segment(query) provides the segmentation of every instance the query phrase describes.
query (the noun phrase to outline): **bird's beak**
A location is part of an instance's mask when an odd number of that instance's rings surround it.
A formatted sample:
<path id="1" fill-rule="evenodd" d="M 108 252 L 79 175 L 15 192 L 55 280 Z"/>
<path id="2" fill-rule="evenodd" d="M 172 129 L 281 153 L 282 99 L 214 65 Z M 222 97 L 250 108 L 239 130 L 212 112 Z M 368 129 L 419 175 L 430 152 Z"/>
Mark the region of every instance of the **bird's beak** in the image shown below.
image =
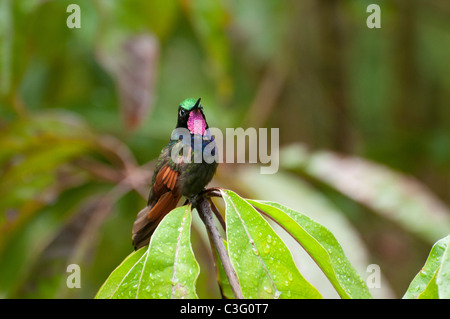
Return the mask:
<path id="1" fill-rule="evenodd" d="M 193 110 L 198 110 L 198 109 L 200 105 L 201 98 L 199 98 L 195 104 L 193 108 Z"/>

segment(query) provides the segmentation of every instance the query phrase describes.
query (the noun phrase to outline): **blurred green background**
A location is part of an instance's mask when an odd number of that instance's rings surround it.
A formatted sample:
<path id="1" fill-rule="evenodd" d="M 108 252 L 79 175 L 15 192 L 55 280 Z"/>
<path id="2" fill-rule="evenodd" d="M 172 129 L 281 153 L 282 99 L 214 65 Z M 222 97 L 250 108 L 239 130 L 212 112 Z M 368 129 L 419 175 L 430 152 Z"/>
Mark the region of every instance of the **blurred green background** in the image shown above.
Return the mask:
<path id="1" fill-rule="evenodd" d="M 368 264 L 379 264 L 382 274 L 380 287 L 371 289 L 373 297 L 400 298 L 424 263 L 432 244 L 450 232 L 450 2 L 445 0 L 414 1 L 312 0 L 295 1 L 261 0 L 138 1 L 80 0 L 76 1 L 0 0 L 0 298 L 92 298 L 113 269 L 132 251 L 131 228 L 137 212 L 145 206 L 154 161 L 175 127 L 178 103 L 188 97 L 201 98 L 210 127 L 274 127 L 280 129 L 280 171 L 273 175 L 261 175 L 256 164 L 221 164 L 211 185 L 229 188 L 244 197 L 277 201 L 304 213 L 331 229 L 364 279 L 370 274 L 365 270 Z M 194 221 L 194 251 L 203 271 L 198 281 L 198 296 L 206 299 L 220 297 L 203 227 L 197 217 Z M 305 277 L 327 297 L 337 296 L 307 255 L 286 238 Z M 369 29 L 366 24 L 368 4 L 381 5 L 381 29 Z M 81 266 L 81 288 L 66 288 L 67 266 L 74 263 Z M 81 6 L 81 28 L 69 29 L 65 22 L 72 12 L 65 12 L 71 2 Z"/>

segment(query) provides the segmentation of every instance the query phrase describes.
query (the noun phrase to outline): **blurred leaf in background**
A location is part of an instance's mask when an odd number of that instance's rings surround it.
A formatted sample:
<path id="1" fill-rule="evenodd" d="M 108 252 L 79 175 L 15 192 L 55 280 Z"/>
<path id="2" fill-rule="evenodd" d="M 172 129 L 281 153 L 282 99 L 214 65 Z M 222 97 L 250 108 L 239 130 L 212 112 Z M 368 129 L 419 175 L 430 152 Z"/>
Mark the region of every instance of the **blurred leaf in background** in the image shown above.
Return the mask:
<path id="1" fill-rule="evenodd" d="M 186 97 L 201 97 L 211 127 L 274 127 L 280 129 L 280 171 L 275 175 L 262 175 L 251 165 L 221 164 L 212 184 L 236 191 L 243 197 L 279 202 L 313 218 L 332 231 L 358 273 L 365 274 L 368 264 L 379 264 L 382 272 L 381 288 L 370 290 L 374 297 L 402 297 L 436 241 L 449 234 L 450 178 L 450 61 L 450 4 L 445 0 L 380 2 L 382 29 L 367 29 L 367 6 L 378 1 L 361 0 L 249 1 L 228 0 L 198 1 L 78 0 L 81 11 L 81 29 L 68 29 L 66 7 L 74 1 L 0 0 L 0 297 L 39 298 L 67 297 L 92 298 L 115 267 L 131 252 L 131 227 L 137 212 L 145 205 L 154 160 L 167 142 L 176 123 L 177 105 Z M 209 244 L 195 213 L 192 217 L 192 245 L 201 269 L 212 269 L 213 258 L 203 248 Z M 337 297 L 331 286 L 304 261 L 309 257 L 300 253 L 293 256 L 303 266 L 302 274 L 327 297 Z M 210 286 L 216 273 L 201 272 L 196 289 L 199 298 L 220 298 L 220 291 Z M 80 264 L 81 289 L 66 288 L 67 264 Z"/>

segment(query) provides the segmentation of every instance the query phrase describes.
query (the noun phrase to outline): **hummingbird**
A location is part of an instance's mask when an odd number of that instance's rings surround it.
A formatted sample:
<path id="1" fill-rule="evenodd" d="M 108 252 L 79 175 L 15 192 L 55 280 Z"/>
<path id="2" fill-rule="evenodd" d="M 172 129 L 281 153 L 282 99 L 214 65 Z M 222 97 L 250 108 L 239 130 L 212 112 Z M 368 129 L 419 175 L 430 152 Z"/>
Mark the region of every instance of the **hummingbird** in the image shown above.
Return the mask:
<path id="1" fill-rule="evenodd" d="M 212 147 L 210 152 L 214 157 L 216 151 L 214 137 L 210 135 L 208 125 L 200 103 L 201 99 L 188 98 L 181 102 L 178 108 L 178 117 L 176 127 L 169 142 L 162 150 L 156 162 L 148 199 L 147 206 L 138 213 L 132 229 L 132 242 L 135 250 L 149 244 L 151 236 L 160 222 L 169 212 L 175 208 L 182 197 L 186 198 L 185 203 L 194 201 L 196 197 L 212 179 L 218 165 L 217 161 L 206 160 L 203 156 L 196 160 L 211 142 Z M 186 132 L 186 134 L 178 134 L 178 132 Z M 183 151 L 181 155 L 179 150 Z"/>

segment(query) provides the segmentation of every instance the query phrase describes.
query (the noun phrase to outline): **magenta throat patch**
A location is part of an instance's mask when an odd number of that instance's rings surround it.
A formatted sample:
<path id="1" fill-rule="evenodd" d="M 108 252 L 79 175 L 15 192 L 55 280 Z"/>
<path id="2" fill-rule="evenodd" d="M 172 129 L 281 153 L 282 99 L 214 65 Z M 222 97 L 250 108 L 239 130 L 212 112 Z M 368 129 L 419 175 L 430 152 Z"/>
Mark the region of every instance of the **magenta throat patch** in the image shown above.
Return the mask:
<path id="1" fill-rule="evenodd" d="M 189 116 L 187 123 L 188 128 L 191 134 L 202 135 L 203 135 L 206 129 L 206 123 L 202 115 L 201 111 L 197 110 L 196 111 L 192 111 Z"/>

